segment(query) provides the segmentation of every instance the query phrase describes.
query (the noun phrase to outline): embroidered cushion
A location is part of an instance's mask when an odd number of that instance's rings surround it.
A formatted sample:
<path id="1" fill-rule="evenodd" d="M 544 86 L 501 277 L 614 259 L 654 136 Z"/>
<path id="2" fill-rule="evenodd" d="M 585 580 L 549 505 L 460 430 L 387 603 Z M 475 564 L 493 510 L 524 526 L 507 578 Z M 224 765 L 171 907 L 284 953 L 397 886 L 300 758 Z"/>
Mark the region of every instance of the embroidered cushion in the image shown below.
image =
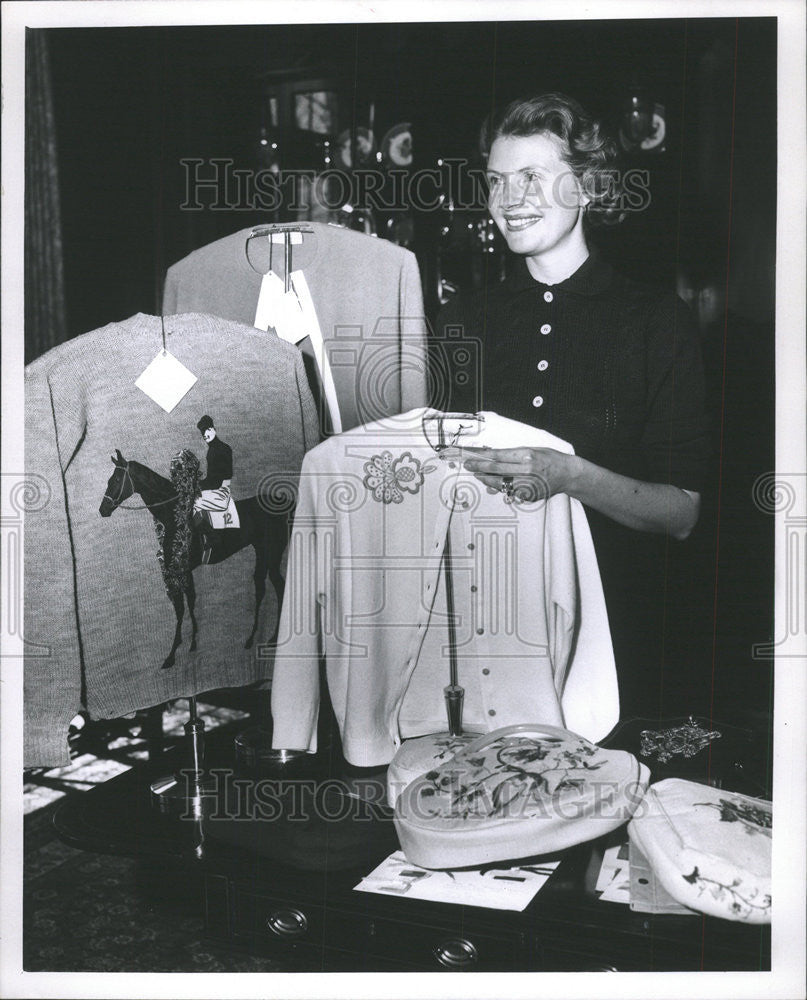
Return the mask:
<path id="1" fill-rule="evenodd" d="M 477 865 L 553 852 L 600 836 L 623 824 L 631 816 L 646 790 L 650 772 L 626 751 L 606 750 L 566 730 L 547 725 L 525 724 L 502 728 L 475 739 L 451 759 L 411 782 L 396 799 L 394 821 L 407 860 L 426 868 L 451 868 Z"/>
<path id="2" fill-rule="evenodd" d="M 460 749 L 479 738 L 480 733 L 464 733 L 456 737 L 444 732 L 410 739 L 405 741 L 398 750 L 389 766 L 387 774 L 387 804 L 393 808 L 399 795 L 408 784 L 416 778 L 453 758 Z"/>
<path id="3" fill-rule="evenodd" d="M 771 802 L 672 777 L 654 784 L 628 827 L 630 839 L 644 854 L 662 885 L 675 900 L 691 908 L 711 915 L 749 923 L 769 923 L 771 919 L 771 865 L 772 807 Z"/>

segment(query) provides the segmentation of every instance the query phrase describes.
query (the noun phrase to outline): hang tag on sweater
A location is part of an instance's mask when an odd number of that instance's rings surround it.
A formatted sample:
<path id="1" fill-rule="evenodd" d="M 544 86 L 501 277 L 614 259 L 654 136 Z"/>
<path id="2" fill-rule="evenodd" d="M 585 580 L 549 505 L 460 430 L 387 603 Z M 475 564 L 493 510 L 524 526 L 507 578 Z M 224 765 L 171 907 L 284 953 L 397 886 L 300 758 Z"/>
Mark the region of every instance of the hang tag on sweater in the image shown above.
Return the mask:
<path id="1" fill-rule="evenodd" d="M 198 380 L 179 360 L 166 350 L 161 349 L 134 384 L 166 412 L 170 413 Z"/>
<path id="2" fill-rule="evenodd" d="M 274 244 L 284 244 L 286 234 L 282 232 L 276 232 L 274 233 L 270 233 L 267 238 Z M 291 245 L 298 245 L 303 243 L 303 234 L 300 232 L 289 232 Z"/>
<path id="3" fill-rule="evenodd" d="M 257 328 L 267 330 L 272 328 L 281 339 L 295 344 L 311 334 L 299 298 L 293 289 L 286 293 L 284 289 L 283 281 L 274 273 L 270 271 L 263 276 L 254 323 Z"/>

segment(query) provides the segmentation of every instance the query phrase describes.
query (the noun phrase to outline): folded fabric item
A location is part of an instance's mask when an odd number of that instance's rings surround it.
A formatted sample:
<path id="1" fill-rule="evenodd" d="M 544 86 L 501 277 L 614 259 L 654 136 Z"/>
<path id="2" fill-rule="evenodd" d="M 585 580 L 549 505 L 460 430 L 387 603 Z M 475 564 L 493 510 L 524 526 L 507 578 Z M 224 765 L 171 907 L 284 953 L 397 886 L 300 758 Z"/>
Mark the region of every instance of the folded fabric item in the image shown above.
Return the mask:
<path id="1" fill-rule="evenodd" d="M 649 790 L 640 810 L 627 827 L 630 839 L 646 857 L 662 885 L 677 902 L 710 915 L 751 923 L 769 923 L 771 919 L 771 870 L 772 806 L 770 802 L 680 779 L 671 778 L 657 783 Z"/>
<path id="2" fill-rule="evenodd" d="M 553 852 L 599 837 L 626 822 L 642 799 L 649 779 L 649 771 L 627 752 L 604 749 L 567 730 L 540 724 L 523 724 L 503 728 L 472 741 L 453 758 L 411 782 L 397 798 L 394 819 L 401 845 L 408 860 L 425 868 L 456 868 Z"/>

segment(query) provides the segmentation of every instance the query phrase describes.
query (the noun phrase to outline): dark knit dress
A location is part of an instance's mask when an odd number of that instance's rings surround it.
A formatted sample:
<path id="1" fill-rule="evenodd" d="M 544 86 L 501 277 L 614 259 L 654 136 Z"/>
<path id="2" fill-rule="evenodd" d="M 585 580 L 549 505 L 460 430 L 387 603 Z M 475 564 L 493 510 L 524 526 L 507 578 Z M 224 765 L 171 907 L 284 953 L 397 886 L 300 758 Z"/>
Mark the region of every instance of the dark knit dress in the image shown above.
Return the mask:
<path id="1" fill-rule="evenodd" d="M 676 295 L 639 284 L 619 275 L 594 251 L 574 275 L 552 287 L 533 280 L 523 259 L 516 262 L 507 279 L 454 299 L 440 312 L 433 367 L 443 396 L 436 403 L 444 409 L 467 411 L 488 410 L 542 428 L 572 444 L 577 454 L 604 468 L 643 481 L 672 484 L 693 491 L 702 491 L 709 451 L 704 405 L 704 382 L 698 333 L 688 308 Z M 667 592 L 667 557 L 671 543 L 665 536 L 631 530 L 587 508 L 604 586 L 619 676 L 623 716 L 656 713 L 662 697 L 663 626 L 676 596 Z M 467 347 L 468 362 L 461 367 L 453 362 L 461 342 Z"/>

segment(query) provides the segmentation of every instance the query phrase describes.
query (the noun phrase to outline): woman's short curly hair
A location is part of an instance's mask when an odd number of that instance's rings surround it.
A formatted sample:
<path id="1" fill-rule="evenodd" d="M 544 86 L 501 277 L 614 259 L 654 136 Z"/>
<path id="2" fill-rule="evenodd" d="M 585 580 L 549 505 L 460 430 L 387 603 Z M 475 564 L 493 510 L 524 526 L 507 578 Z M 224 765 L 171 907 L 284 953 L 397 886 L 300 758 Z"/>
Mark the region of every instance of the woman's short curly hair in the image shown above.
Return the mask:
<path id="1" fill-rule="evenodd" d="M 616 142 L 604 133 L 600 123 L 585 111 L 577 101 L 561 93 L 549 93 L 531 98 L 515 100 L 487 118 L 482 127 L 480 138 L 480 150 L 486 162 L 495 139 L 509 136 L 526 137 L 538 134 L 552 134 L 563 143 L 563 158 L 580 182 L 584 192 L 590 200 L 586 208 L 586 219 L 593 224 L 612 224 L 621 220 L 622 215 L 619 211 L 620 191 Z"/>

